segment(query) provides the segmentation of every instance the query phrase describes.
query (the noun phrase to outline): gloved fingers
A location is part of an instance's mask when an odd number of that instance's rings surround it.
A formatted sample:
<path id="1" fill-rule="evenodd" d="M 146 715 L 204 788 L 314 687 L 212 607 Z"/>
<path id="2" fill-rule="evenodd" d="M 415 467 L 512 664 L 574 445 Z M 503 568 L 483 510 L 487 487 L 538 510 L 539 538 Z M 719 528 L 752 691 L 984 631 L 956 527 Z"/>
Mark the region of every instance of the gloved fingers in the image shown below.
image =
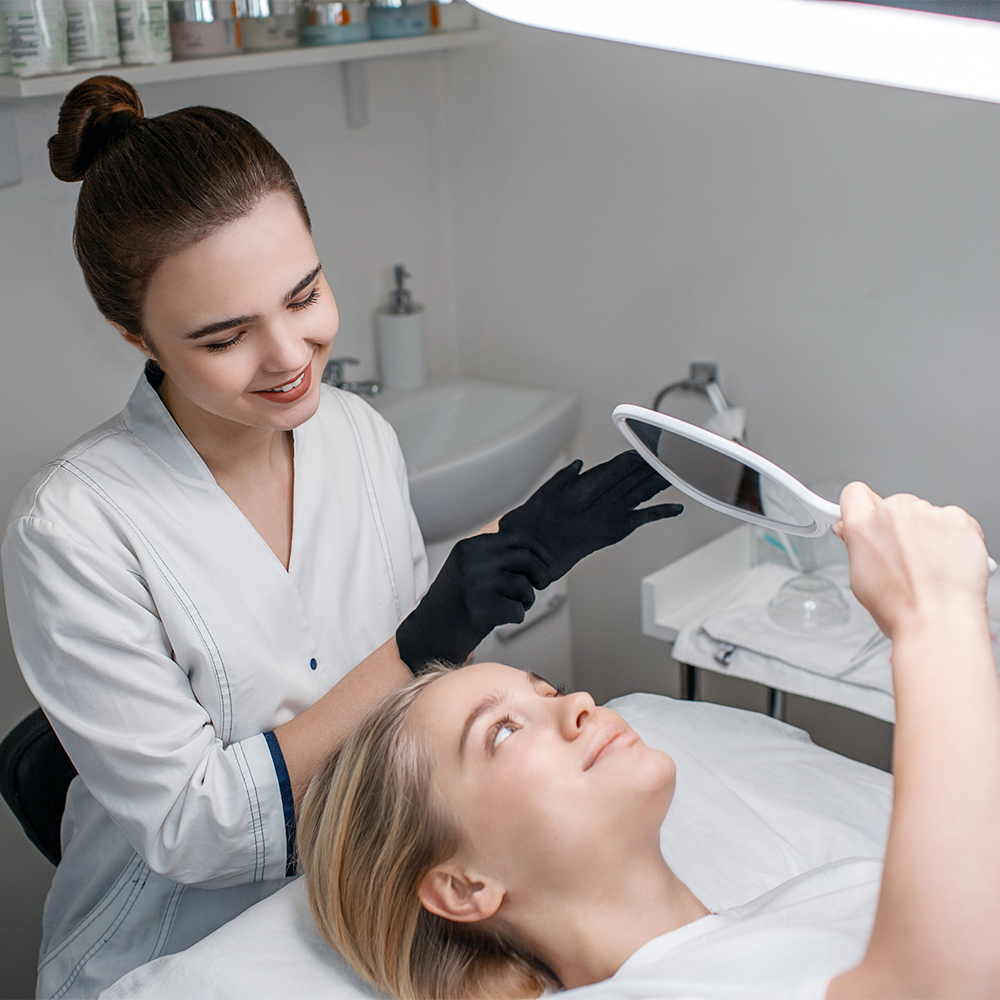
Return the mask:
<path id="1" fill-rule="evenodd" d="M 521 609 L 521 617 L 535 602 L 535 589 L 525 576 L 515 573 L 501 573 L 496 576 L 493 585 L 495 593 L 508 601 L 516 602 Z"/>
<path id="2" fill-rule="evenodd" d="M 583 464 L 582 459 L 577 459 L 558 471 L 537 489 L 533 495 L 525 503 L 530 503 L 532 498 L 536 496 L 558 493 L 574 483 L 577 479 Z"/>
<path id="3" fill-rule="evenodd" d="M 617 491 L 613 501 L 615 508 L 629 510 L 647 501 L 671 485 L 660 474 L 650 469 L 651 476 L 645 476 L 633 483 L 628 490 Z"/>
<path id="4" fill-rule="evenodd" d="M 475 544 L 466 548 L 470 555 L 463 560 L 463 575 L 474 577 L 476 581 L 491 581 L 493 576 L 503 573 L 514 573 L 525 577 L 535 589 L 545 589 L 552 581 L 549 558 L 543 547 L 527 533 L 502 529 L 498 532 L 488 535 L 480 535 L 465 541 Z"/>
<path id="5" fill-rule="evenodd" d="M 547 562 L 540 557 L 537 552 L 526 547 L 514 547 L 499 555 L 497 559 L 493 560 L 487 572 L 494 574 L 516 574 L 537 590 L 545 589 L 552 581 L 551 571 Z"/>
<path id="6" fill-rule="evenodd" d="M 560 505 L 563 497 L 572 487 L 577 480 L 583 461 L 578 459 L 558 471 L 544 483 L 520 506 L 506 513 L 500 520 L 501 528 L 523 523 L 537 515 L 539 509 L 547 510 Z"/>
<path id="7" fill-rule="evenodd" d="M 677 516 L 685 510 L 682 504 L 660 504 L 633 511 L 630 518 L 631 531 L 644 524 L 658 520 Z"/>
<path id="8" fill-rule="evenodd" d="M 621 480 L 613 485 L 600 497 L 595 502 L 605 502 L 618 506 L 623 504 L 629 509 L 651 498 L 669 486 L 667 480 L 643 461 L 644 468 L 634 470 Z"/>
<path id="9" fill-rule="evenodd" d="M 576 496 L 581 508 L 585 508 L 624 483 L 631 484 L 639 478 L 644 478 L 647 471 L 654 471 L 633 449 L 622 453 L 614 458 L 592 468 L 581 474 L 578 480 Z"/>

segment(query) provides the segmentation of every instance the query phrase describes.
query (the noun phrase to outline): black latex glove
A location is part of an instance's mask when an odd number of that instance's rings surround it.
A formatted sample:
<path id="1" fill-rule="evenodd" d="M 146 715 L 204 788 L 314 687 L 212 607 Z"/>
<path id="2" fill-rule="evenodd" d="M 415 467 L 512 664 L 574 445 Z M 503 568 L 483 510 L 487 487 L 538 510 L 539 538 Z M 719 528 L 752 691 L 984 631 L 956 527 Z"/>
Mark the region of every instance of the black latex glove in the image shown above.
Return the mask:
<path id="1" fill-rule="evenodd" d="M 396 637 L 400 658 L 415 673 L 435 659 L 459 665 L 464 662 L 475 648 L 498 625 L 523 622 L 525 613 L 533 604 L 536 590 L 546 588 L 552 581 L 546 562 L 546 554 L 531 536 L 515 529 L 502 533 L 485 533 L 461 540 L 453 548 L 442 568 L 418 606 L 398 627 Z"/>
<path id="2" fill-rule="evenodd" d="M 507 513 L 499 522 L 501 535 L 508 531 L 533 538 L 544 549 L 546 566 L 552 581 L 559 579 L 583 557 L 601 548 L 619 542 L 641 525 L 680 514 L 684 507 L 679 504 L 661 504 L 638 510 L 634 509 L 670 485 L 634 451 L 629 450 L 581 474 L 582 461 L 577 460 L 558 472 L 538 489 L 523 505 Z"/>

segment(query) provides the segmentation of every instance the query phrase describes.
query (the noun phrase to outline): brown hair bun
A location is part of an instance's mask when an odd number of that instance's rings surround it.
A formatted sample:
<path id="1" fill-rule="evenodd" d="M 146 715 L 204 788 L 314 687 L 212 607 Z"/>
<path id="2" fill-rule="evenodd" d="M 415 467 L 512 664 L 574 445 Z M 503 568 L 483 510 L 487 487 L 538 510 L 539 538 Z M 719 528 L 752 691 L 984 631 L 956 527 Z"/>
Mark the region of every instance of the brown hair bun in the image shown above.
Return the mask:
<path id="1" fill-rule="evenodd" d="M 60 109 L 57 133 L 48 140 L 50 164 L 53 173 L 58 179 L 69 182 L 79 181 L 107 147 L 144 117 L 142 104 L 134 87 L 122 79 L 112 76 L 95 76 L 74 87 L 67 95 Z"/>

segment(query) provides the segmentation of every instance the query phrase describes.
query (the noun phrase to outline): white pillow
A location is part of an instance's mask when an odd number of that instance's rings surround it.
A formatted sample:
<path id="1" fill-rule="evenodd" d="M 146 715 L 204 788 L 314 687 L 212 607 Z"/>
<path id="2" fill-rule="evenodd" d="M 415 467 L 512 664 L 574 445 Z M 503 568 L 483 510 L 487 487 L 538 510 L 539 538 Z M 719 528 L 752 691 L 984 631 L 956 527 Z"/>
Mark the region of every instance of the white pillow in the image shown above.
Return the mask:
<path id="1" fill-rule="evenodd" d="M 660 836 L 663 853 L 675 871 L 710 910 L 720 910 L 749 901 L 793 877 L 830 862 L 851 857 L 882 857 L 891 809 L 892 778 L 887 774 L 815 746 L 804 732 L 759 714 L 706 703 L 678 701 L 657 695 L 635 694 L 609 702 L 640 734 L 647 745 L 668 751 L 677 763 L 677 791 Z M 319 935 L 311 919 L 303 881 L 299 879 L 253 907 L 186 951 L 158 959 L 128 974 L 100 995 L 107 1000 L 179 997 L 257 1000 L 299 1000 L 306 997 L 379 997 Z"/>

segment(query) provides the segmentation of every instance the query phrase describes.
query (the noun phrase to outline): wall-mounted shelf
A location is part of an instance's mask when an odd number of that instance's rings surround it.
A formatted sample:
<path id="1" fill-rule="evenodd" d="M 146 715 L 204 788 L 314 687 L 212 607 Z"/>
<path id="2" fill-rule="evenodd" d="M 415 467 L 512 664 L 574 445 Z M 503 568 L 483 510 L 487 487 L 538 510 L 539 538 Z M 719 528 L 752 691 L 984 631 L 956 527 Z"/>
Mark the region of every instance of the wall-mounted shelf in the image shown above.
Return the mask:
<path id="1" fill-rule="evenodd" d="M 495 39 L 495 32 L 489 29 L 475 29 L 465 31 L 443 32 L 417 37 L 353 43 L 175 62 L 159 66 L 122 66 L 105 70 L 27 78 L 0 75 L 0 99 L 11 100 L 65 94 L 77 84 L 100 72 L 111 73 L 137 85 L 333 63 L 347 64 L 370 59 L 448 50 L 489 43 Z"/>

